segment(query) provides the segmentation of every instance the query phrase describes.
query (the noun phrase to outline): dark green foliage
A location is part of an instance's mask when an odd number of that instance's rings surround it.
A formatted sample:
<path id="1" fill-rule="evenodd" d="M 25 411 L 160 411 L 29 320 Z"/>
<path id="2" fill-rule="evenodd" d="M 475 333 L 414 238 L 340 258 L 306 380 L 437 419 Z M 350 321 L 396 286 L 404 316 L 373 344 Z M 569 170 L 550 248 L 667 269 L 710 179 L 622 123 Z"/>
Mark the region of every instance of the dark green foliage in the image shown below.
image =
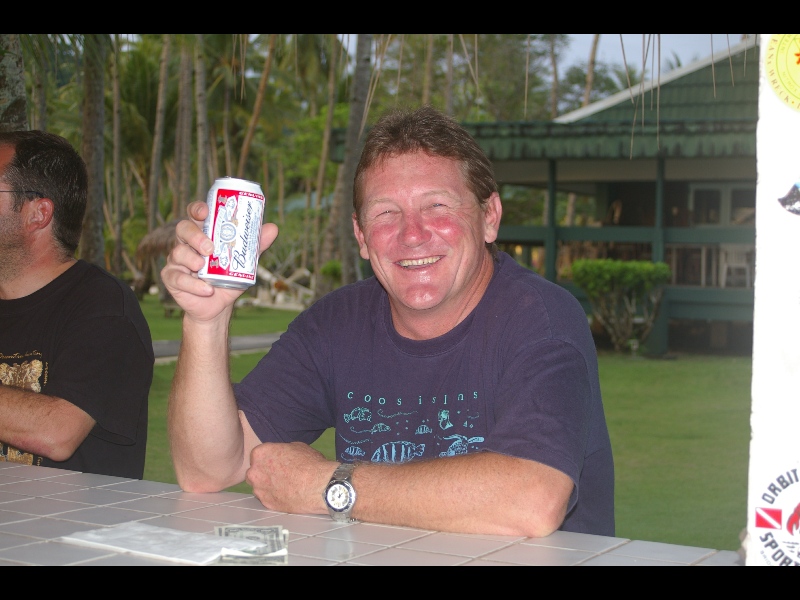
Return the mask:
<path id="1" fill-rule="evenodd" d="M 322 275 L 328 278 L 337 286 L 341 284 L 342 274 L 342 269 L 341 262 L 334 258 L 323 265 L 320 270 Z"/>
<path id="2" fill-rule="evenodd" d="M 572 264 L 571 271 L 572 279 L 586 294 L 592 308 L 594 317 L 601 323 L 609 335 L 616 351 L 621 351 L 632 341 L 636 347 L 644 342 L 652 329 L 663 294 L 663 287 L 671 278 L 671 271 L 665 263 L 644 261 L 624 261 L 609 259 L 579 259 Z"/>

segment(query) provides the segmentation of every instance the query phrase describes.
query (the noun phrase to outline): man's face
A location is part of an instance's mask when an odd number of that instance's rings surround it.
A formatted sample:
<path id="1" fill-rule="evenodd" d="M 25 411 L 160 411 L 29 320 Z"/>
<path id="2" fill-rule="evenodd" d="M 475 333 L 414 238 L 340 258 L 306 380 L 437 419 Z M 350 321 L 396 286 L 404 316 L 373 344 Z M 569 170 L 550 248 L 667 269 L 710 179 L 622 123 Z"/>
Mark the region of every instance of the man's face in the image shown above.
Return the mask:
<path id="1" fill-rule="evenodd" d="M 500 198 L 496 193 L 491 197 L 485 210 L 481 209 L 474 194 L 467 188 L 457 162 L 444 158 L 430 156 L 420 152 L 390 158 L 367 171 L 363 180 L 363 202 L 360 225 L 354 221 L 354 231 L 359 244 L 361 257 L 370 260 L 373 271 L 389 295 L 394 315 L 413 319 L 424 315 L 458 323 L 478 303 L 493 272 L 492 259 L 484 244 L 496 240 L 501 214 Z"/>
<path id="2" fill-rule="evenodd" d="M 4 256 L 3 261 L 12 262 L 9 259 L 25 247 L 22 223 L 22 213 L 14 209 L 14 194 L 6 191 L 0 191 L 0 255 Z M 14 152 L 13 148 L 8 146 L 0 146 L 0 190 L 7 190 L 12 189 L 10 184 L 4 178 L 5 169 L 12 159 Z"/>

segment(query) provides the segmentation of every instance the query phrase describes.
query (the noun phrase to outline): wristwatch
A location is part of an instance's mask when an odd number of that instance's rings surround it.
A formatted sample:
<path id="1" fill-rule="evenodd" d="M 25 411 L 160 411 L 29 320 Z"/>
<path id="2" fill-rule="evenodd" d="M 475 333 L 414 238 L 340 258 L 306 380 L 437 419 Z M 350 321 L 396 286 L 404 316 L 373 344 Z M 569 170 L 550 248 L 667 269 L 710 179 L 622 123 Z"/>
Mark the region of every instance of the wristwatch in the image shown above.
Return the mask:
<path id="1" fill-rule="evenodd" d="M 357 521 L 351 515 L 352 511 L 357 495 L 352 483 L 352 474 L 355 467 L 354 463 L 341 463 L 334 472 L 330 481 L 326 487 L 323 496 L 331 518 L 335 521 L 343 523 L 352 523 Z"/>

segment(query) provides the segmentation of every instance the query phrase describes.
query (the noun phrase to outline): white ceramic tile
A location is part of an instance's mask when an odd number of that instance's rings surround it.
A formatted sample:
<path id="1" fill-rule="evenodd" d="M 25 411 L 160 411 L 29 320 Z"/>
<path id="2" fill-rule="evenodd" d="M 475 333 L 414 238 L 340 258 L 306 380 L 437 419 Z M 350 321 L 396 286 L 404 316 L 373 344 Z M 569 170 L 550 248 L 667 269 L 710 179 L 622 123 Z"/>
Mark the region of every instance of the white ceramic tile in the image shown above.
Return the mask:
<path id="1" fill-rule="evenodd" d="M 0 526 L 4 524 L 21 521 L 29 520 L 36 517 L 30 514 L 26 514 L 14 511 L 0 510 Z"/>
<path id="2" fill-rule="evenodd" d="M 24 477 L 14 476 L 10 473 L 0 472 L 0 489 L 2 489 L 2 486 L 9 483 L 18 483 L 22 481 L 28 481 L 29 479 Z"/>
<path id="3" fill-rule="evenodd" d="M 41 539 L 54 539 L 80 531 L 86 531 L 99 528 L 100 525 L 84 523 L 46 517 L 41 517 L 25 521 L 0 525 L 0 531 Z"/>
<path id="4" fill-rule="evenodd" d="M 102 488 L 86 488 L 73 491 L 56 494 L 47 497 L 56 500 L 69 501 L 98 506 L 116 504 L 146 497 L 140 494 L 136 494 L 129 492 L 115 491 Z"/>
<path id="5" fill-rule="evenodd" d="M 152 513 L 122 509 L 111 506 L 103 506 L 72 511 L 61 515 L 63 519 L 86 523 L 109 526 L 131 521 L 138 521 L 156 516 L 156 514 Z"/>
<path id="6" fill-rule="evenodd" d="M 36 497 L 22 499 L 5 503 L 1 506 L 5 510 L 41 516 L 66 513 L 78 509 L 87 508 L 91 506 L 87 504 L 78 502 L 56 499 L 52 497 Z"/>
<path id="7" fill-rule="evenodd" d="M 224 491 L 220 492 L 198 493 L 185 492 L 179 489 L 157 494 L 161 496 L 179 499 L 189 500 L 201 503 L 210 504 L 219 504 L 235 502 L 254 497 L 248 495 Z M 249 506 L 245 506 L 248 508 L 264 508 L 262 504 L 256 500 L 257 505 Z"/>
<path id="8" fill-rule="evenodd" d="M 0 532 L 0 549 L 6 549 L 29 544 L 38 541 L 28 536 L 22 536 L 4 532 Z"/>
<path id="9" fill-rule="evenodd" d="M 256 520 L 264 517 L 267 512 L 225 505 L 211 505 L 185 511 L 180 513 L 182 517 L 211 521 L 221 524 L 241 524 Z"/>
<path id="10" fill-rule="evenodd" d="M 668 561 L 686 564 L 693 563 L 711 555 L 716 551 L 710 549 L 648 541 L 634 540 L 620 546 L 610 551 L 609 554 L 639 558 Z"/>
<path id="11" fill-rule="evenodd" d="M 18 463 L 14 463 L 2 461 L 0 461 L 0 470 L 2 470 L 18 468 L 25 466 Z"/>
<path id="12" fill-rule="evenodd" d="M 348 560 L 348 564 L 378 566 L 453 566 L 466 563 L 470 560 L 462 556 L 455 556 L 437 553 L 422 552 L 398 548 L 388 548 L 373 553 L 356 557 Z"/>
<path id="13" fill-rule="evenodd" d="M 280 525 L 290 531 L 289 566 L 429 565 L 500 566 L 528 565 L 739 566 L 744 565 L 737 552 L 720 552 L 710 549 L 557 531 L 547 538 L 527 539 L 515 536 L 452 534 L 367 523 L 349 524 L 334 523 L 327 515 L 292 515 L 266 510 L 253 495 L 225 491 L 207 494 L 184 493 L 176 484 L 138 480 L 5 463 L 0 463 L 0 565 L 53 565 L 128 566 L 170 564 L 143 558 L 61 543 L 58 538 L 71 533 L 134 521 L 199 533 L 212 533 L 216 524 Z"/>
<path id="14" fill-rule="evenodd" d="M 718 551 L 710 556 L 702 559 L 695 564 L 698 566 L 745 566 L 744 560 L 736 551 Z"/>
<path id="15" fill-rule="evenodd" d="M 557 531 L 549 536 L 542 538 L 530 538 L 520 542 L 524 544 L 555 547 L 577 550 L 583 550 L 591 552 L 604 552 L 631 541 L 626 538 L 610 537 L 572 532 Z"/>
<path id="16" fill-rule="evenodd" d="M 652 559 L 609 554 L 603 554 L 593 557 L 582 563 L 578 566 L 685 566 L 682 563 Z"/>
<path id="17" fill-rule="evenodd" d="M 25 498 L 31 496 L 26 496 L 23 494 L 18 494 L 7 492 L 3 492 L 1 487 L 0 490 L 0 506 L 4 503 Z"/>
<path id="18" fill-rule="evenodd" d="M 279 525 L 293 533 L 309 536 L 325 533 L 348 527 L 347 524 L 336 523 L 329 518 L 325 519 L 320 519 L 310 518 L 304 515 L 280 514 L 267 516 L 252 522 L 248 522 L 249 525 Z"/>
<path id="19" fill-rule="evenodd" d="M 228 501 L 221 501 L 217 503 L 224 503 L 231 506 L 261 510 L 268 510 L 255 496 L 249 495 L 245 495 L 245 497 L 235 499 Z M 283 513 L 275 513 L 279 515 Z"/>
<path id="20" fill-rule="evenodd" d="M 462 566 L 524 566 L 518 564 L 496 561 L 492 561 L 480 558 L 481 559 L 474 559 L 462 564 Z"/>
<path id="21" fill-rule="evenodd" d="M 383 547 L 375 545 L 357 542 L 351 542 L 315 537 L 308 537 L 289 543 L 289 556 L 304 556 L 337 562 L 343 562 L 375 552 Z"/>
<path id="22" fill-rule="evenodd" d="M 137 481 L 135 479 L 105 475 L 99 474 L 74 472 L 52 478 L 53 481 L 75 485 L 80 485 L 90 487 L 100 487 L 133 481 Z"/>
<path id="23" fill-rule="evenodd" d="M 15 493 L 27 496 L 32 496 L 41 497 L 85 488 L 85 486 L 70 485 L 47 480 L 25 480 L 17 482 L 4 484 L 0 487 L 0 491 Z"/>
<path id="24" fill-rule="evenodd" d="M 334 561 L 325 560 L 302 556 L 289 556 L 288 563 L 286 566 L 330 566 L 338 564 Z"/>
<path id="25" fill-rule="evenodd" d="M 360 523 L 360 524 L 337 528 L 327 532 L 318 534 L 321 537 L 374 544 L 386 546 L 393 546 L 406 543 L 427 536 L 433 535 L 432 533 L 403 528 Z"/>
<path id="26" fill-rule="evenodd" d="M 178 485 L 170 483 L 158 482 L 143 480 L 133 480 L 107 486 L 110 489 L 121 491 L 125 491 L 147 495 L 157 495 L 181 491 Z"/>
<path id="27" fill-rule="evenodd" d="M 163 515 L 167 515 L 185 512 L 208 507 L 209 505 L 188 500 L 153 496 L 146 496 L 121 502 L 114 505 L 114 507 L 154 513 Z"/>
<path id="28" fill-rule="evenodd" d="M 419 538 L 403 543 L 398 547 L 411 550 L 426 552 L 435 552 L 471 558 L 480 557 L 510 545 L 510 541 L 489 540 L 476 537 L 469 537 L 446 533 L 435 533 L 430 535 Z"/>
<path id="29" fill-rule="evenodd" d="M 40 542 L 19 547 L 4 550 L 0 550 L 0 558 L 24 564 L 44 566 L 59 566 L 75 564 L 109 554 L 109 552 L 92 548 L 87 548 L 55 542 Z"/>
<path id="30" fill-rule="evenodd" d="M 13 472 L 9 471 L 8 474 L 32 480 L 43 479 L 54 477 L 58 477 L 73 473 L 77 473 L 76 471 L 57 469 L 57 468 L 23 465 L 15 465 L 17 468 Z M 9 465 L 14 463 L 0 463 L 1 464 Z"/>
<path id="31" fill-rule="evenodd" d="M 112 566 L 116 567 L 123 566 L 143 566 L 147 567 L 152 566 L 192 566 L 190 565 L 184 565 L 170 561 L 164 561 L 126 554 L 115 554 L 117 555 L 106 556 L 80 562 L 75 566 Z"/>
<path id="32" fill-rule="evenodd" d="M 526 565 L 547 566 L 570 566 L 579 564 L 595 555 L 591 552 L 552 547 L 521 544 L 515 544 L 481 556 L 485 560 L 504 562 Z"/>

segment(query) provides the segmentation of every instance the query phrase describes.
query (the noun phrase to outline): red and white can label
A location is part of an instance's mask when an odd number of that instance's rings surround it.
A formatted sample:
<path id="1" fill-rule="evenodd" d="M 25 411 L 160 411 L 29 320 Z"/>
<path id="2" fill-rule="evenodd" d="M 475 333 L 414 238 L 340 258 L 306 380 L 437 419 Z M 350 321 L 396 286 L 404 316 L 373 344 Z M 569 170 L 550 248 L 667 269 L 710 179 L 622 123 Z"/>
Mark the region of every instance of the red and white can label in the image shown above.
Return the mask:
<path id="1" fill-rule="evenodd" d="M 259 249 L 259 240 L 263 216 L 265 198 L 259 185 L 253 182 L 228 177 L 217 180 L 210 190 L 207 198 L 209 213 L 204 225 L 204 233 L 214 242 L 214 249 L 197 275 L 215 286 L 244 289 L 255 284 Z"/>

